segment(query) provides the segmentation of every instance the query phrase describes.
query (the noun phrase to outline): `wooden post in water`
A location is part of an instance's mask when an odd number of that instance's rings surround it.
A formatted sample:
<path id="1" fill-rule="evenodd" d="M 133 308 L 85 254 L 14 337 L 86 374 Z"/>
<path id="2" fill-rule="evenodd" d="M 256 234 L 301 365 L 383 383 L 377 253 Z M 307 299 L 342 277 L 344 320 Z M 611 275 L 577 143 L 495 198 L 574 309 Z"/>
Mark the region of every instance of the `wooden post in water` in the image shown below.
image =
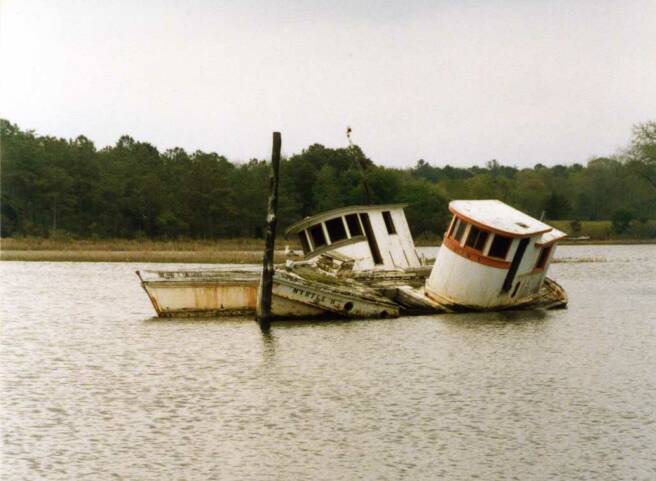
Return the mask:
<path id="1" fill-rule="evenodd" d="M 279 168 L 281 148 L 281 134 L 274 131 L 273 136 L 272 161 L 272 170 L 270 178 L 270 193 L 268 201 L 267 222 L 265 234 L 265 249 L 263 259 L 263 269 L 259 289 L 259 293 L 256 314 L 256 318 L 262 330 L 266 330 L 270 329 L 272 294 L 274 267 L 274 252 L 277 218 L 278 190 Z"/>

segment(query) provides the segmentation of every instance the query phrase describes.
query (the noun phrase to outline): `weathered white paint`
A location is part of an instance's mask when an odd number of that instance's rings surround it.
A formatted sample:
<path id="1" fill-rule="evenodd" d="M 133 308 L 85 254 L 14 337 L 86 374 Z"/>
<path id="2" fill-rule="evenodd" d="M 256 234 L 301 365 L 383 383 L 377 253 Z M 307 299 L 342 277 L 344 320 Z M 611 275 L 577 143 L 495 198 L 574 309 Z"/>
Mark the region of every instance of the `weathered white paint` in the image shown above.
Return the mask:
<path id="1" fill-rule="evenodd" d="M 363 240 L 335 248 L 334 251 L 351 258 L 355 260 L 354 269 L 356 271 L 371 270 L 375 267 L 368 243 L 364 237 Z"/>
<path id="2" fill-rule="evenodd" d="M 565 234 L 498 201 L 455 201 L 450 204 L 449 208 L 461 222 L 468 222 L 465 232 L 459 244 L 464 253 L 454 251 L 445 243 L 439 251 L 431 274 L 426 282 L 426 293 L 438 302 L 482 309 L 502 307 L 520 303 L 528 297 L 535 294 L 543 284 L 551 260 L 556 249 L 557 241 L 563 238 Z M 488 256 L 495 235 L 511 233 L 514 237 L 505 258 L 505 266 Z M 528 243 L 512 284 L 508 292 L 502 289 L 507 275 L 520 243 L 523 238 L 528 239 Z M 489 232 L 489 236 L 481 252 L 466 246 L 466 241 L 472 226 L 473 220 L 478 228 Z M 544 268 L 537 268 L 538 261 L 545 244 L 552 246 Z M 467 219 L 459 216 L 465 214 Z"/>
<path id="3" fill-rule="evenodd" d="M 250 270 L 214 269 L 210 270 L 164 271 L 137 271 L 141 283 L 158 315 L 162 317 L 182 316 L 223 315 L 244 314 L 254 312 L 256 304 L 259 273 L 258 269 Z"/>
<path id="4" fill-rule="evenodd" d="M 355 259 L 354 270 L 358 271 L 376 269 L 412 268 L 421 266 L 421 262 L 417 254 L 408 223 L 403 210 L 406 205 L 400 204 L 390 205 L 354 206 L 328 211 L 306 219 L 295 224 L 288 229 L 287 234 L 305 233 L 313 252 L 307 254 L 305 258 L 311 258 L 319 253 L 330 250 Z M 347 227 L 346 216 L 352 214 L 357 214 L 364 235 L 365 231 L 360 215 L 367 213 L 369 217 L 371 226 L 383 261 L 382 264 L 375 264 L 366 236 L 354 236 Z M 347 233 L 348 240 L 335 242 L 331 239 L 325 222 L 334 218 L 341 218 Z M 315 247 L 311 241 L 311 236 L 307 235 L 307 229 L 312 226 L 320 223 L 329 245 L 319 248 L 315 253 Z M 397 233 L 392 234 L 388 233 L 383 216 L 384 211 L 389 211 Z"/>
<path id="5" fill-rule="evenodd" d="M 191 284 L 173 283 L 146 283 L 144 287 L 152 301 L 159 315 L 166 315 L 185 314 L 193 312 L 211 312 L 217 314 L 223 311 L 233 314 L 254 312 L 257 296 L 257 284 L 243 284 L 229 285 L 217 282 L 205 284 L 195 283 Z"/>
<path id="6" fill-rule="evenodd" d="M 529 236 L 538 233 L 551 231 L 552 227 L 498 200 L 456 200 L 449 203 L 449 209 L 454 213 L 466 219 L 472 220 L 484 226 L 492 227 L 498 230 L 512 235 L 523 236 Z"/>
<path id="7" fill-rule="evenodd" d="M 367 294 L 361 291 L 365 290 L 364 286 L 354 287 L 348 290 L 343 287 L 331 286 L 318 282 L 285 273 L 281 271 L 274 276 L 273 285 L 272 316 L 277 318 L 292 317 L 314 317 L 322 315 L 329 315 L 342 317 L 357 318 L 399 317 L 399 307 L 394 302 L 375 294 L 371 291 Z"/>

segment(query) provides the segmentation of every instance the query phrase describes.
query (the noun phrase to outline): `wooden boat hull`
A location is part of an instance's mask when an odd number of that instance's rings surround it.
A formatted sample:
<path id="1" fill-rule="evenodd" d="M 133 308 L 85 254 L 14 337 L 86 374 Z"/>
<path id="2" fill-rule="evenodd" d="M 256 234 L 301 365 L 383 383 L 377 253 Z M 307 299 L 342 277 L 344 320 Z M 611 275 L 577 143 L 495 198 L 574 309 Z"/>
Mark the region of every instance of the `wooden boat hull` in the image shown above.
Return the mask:
<path id="1" fill-rule="evenodd" d="M 160 271 L 147 271 L 150 277 L 142 276 L 142 272 L 137 272 L 141 280 L 141 284 L 159 317 L 204 317 L 250 315 L 255 312 L 259 279 L 259 273 L 247 271 L 225 271 L 178 271 L 174 272 Z"/>
<path id="2" fill-rule="evenodd" d="M 564 289 L 553 280 L 546 278 L 540 291 L 531 297 L 519 300 L 514 304 L 491 309 L 455 303 L 445 299 L 438 299 L 426 293 L 423 287 L 396 284 L 383 274 L 376 274 L 376 279 L 368 278 L 371 288 L 366 283 L 348 279 L 334 279 L 332 283 L 326 276 L 312 276 L 312 271 L 306 270 L 305 277 L 280 269 L 274 276 L 272 304 L 272 317 L 277 318 L 377 318 L 444 313 L 520 309 L 554 309 L 566 307 L 568 300 Z M 152 271 L 138 272 L 142 285 L 159 317 L 199 317 L 250 316 L 255 313 L 260 275 L 258 269 L 250 271 L 227 269 L 207 271 Z"/>
<path id="3" fill-rule="evenodd" d="M 501 305 L 490 306 L 492 307 L 466 304 L 457 302 L 437 296 L 430 291 L 426 291 L 426 295 L 433 301 L 441 306 L 446 310 L 450 312 L 485 312 L 511 310 L 527 310 L 536 309 L 549 310 L 567 308 L 568 298 L 565 289 L 552 279 L 545 277 L 541 287 L 537 292 L 533 294 L 520 299 L 514 302 Z"/>
<path id="4" fill-rule="evenodd" d="M 349 290 L 333 285 L 306 279 L 284 272 L 276 272 L 273 282 L 272 317 L 277 318 L 341 317 L 346 318 L 375 318 L 398 317 L 400 313 L 399 306 L 384 297 L 375 294 L 355 285 Z"/>

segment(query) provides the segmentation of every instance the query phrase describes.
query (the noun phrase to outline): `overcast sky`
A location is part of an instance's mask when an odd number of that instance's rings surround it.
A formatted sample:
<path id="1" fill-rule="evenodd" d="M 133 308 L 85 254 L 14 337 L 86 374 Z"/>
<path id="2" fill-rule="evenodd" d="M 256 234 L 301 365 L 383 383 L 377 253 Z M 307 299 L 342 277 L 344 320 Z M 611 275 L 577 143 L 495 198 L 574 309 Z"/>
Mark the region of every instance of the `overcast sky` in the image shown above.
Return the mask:
<path id="1" fill-rule="evenodd" d="M 526 166 L 587 161 L 591 156 L 612 154 L 628 142 L 632 124 L 656 118 L 656 0 L 578 1 L 335 1 L 240 1 L 0 0 L 0 115 L 26 129 L 68 138 L 84 134 L 102 148 L 125 133 L 164 150 L 176 146 L 217 152 L 237 161 L 270 157 L 271 131 L 282 131 L 284 154 L 291 155 L 316 142 L 333 147 L 346 146 L 345 127 L 352 126 L 355 140 L 376 163 L 392 166 L 410 166 L 421 158 L 437 165 L 480 165 L 494 157 L 504 164 Z"/>

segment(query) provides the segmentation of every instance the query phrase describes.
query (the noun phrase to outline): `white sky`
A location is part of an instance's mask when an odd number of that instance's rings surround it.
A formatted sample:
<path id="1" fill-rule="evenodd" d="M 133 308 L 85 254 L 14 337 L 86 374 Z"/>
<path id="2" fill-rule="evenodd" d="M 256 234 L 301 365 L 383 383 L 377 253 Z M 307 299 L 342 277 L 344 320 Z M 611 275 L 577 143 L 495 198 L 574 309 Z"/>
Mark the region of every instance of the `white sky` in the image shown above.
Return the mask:
<path id="1" fill-rule="evenodd" d="M 293 154 L 315 142 L 332 147 L 346 146 L 345 127 L 352 126 L 355 140 L 376 163 L 407 167 L 422 158 L 437 165 L 477 166 L 494 157 L 504 164 L 524 165 L 584 162 L 594 155 L 610 155 L 628 142 L 632 124 L 656 118 L 656 0 L 538 1 L 308 1 L 240 1 L 0 0 L 0 115 L 23 128 L 70 139 L 82 133 L 102 147 L 127 134 L 165 149 L 176 146 L 217 152 L 237 161 L 270 157 L 271 131 L 283 132 L 283 154 Z"/>

